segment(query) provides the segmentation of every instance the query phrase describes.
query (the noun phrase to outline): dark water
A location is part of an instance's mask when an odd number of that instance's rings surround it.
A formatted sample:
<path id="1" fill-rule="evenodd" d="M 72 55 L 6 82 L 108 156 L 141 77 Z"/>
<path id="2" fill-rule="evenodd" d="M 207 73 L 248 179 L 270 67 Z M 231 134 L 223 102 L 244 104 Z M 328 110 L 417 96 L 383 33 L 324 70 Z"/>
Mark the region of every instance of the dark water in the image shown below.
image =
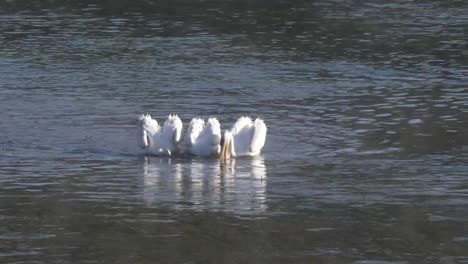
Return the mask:
<path id="1" fill-rule="evenodd" d="M 413 1 L 246 1 L 142 1 L 30 1 L 0 1 L 0 263 L 468 263 L 468 4 L 464 1 L 417 0 Z M 239 159 L 223 167 L 217 160 L 145 157 L 139 154 L 135 140 L 136 116 L 147 111 L 160 119 L 176 111 L 186 124 L 194 116 L 217 116 L 225 128 L 241 115 L 262 116 L 270 128 L 263 156 L 252 159 Z"/>

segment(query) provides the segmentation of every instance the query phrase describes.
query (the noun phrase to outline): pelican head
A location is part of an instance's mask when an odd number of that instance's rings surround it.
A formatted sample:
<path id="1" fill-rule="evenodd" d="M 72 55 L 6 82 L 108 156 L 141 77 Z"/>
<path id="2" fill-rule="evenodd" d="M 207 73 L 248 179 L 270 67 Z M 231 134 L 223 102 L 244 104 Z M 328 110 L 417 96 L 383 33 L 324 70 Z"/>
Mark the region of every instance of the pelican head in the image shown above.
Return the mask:
<path id="1" fill-rule="evenodd" d="M 149 147 L 150 143 L 150 137 L 148 133 L 148 128 L 151 124 L 151 120 L 152 120 L 151 116 L 148 114 L 144 115 L 141 115 L 138 120 L 137 129 L 137 139 L 139 146 L 143 149 L 145 149 Z"/>
<path id="2" fill-rule="evenodd" d="M 221 149 L 220 156 L 220 160 L 224 161 L 229 159 L 233 156 L 235 156 L 234 147 L 233 149 L 234 144 L 233 139 L 233 135 L 231 131 L 227 130 L 226 130 L 221 141 L 222 146 Z"/>

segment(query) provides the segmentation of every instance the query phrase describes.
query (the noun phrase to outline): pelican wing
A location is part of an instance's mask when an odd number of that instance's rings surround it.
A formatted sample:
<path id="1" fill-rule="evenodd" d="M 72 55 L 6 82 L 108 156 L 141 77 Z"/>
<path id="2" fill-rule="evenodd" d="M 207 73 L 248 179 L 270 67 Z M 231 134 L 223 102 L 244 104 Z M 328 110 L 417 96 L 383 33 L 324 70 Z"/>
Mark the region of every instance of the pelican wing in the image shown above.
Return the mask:
<path id="1" fill-rule="evenodd" d="M 187 143 L 189 147 L 195 145 L 200 134 L 203 130 L 204 126 L 204 122 L 202 119 L 198 118 L 193 118 L 190 123 L 189 126 L 187 134 L 187 139 L 188 139 Z"/>
<path id="2" fill-rule="evenodd" d="M 166 135 L 167 139 L 166 140 L 171 140 L 173 141 L 169 143 L 177 144 L 181 141 L 182 137 L 183 124 L 179 117 L 176 115 L 169 115 L 167 120 L 165 121 L 163 129 L 163 134 Z"/>
<path id="3" fill-rule="evenodd" d="M 209 141 L 211 145 L 216 145 L 216 146 L 220 144 L 221 136 L 221 127 L 219 121 L 215 118 L 209 118 L 207 124 L 205 128 L 205 133 L 209 135 Z"/>
<path id="4" fill-rule="evenodd" d="M 146 153 L 153 153 L 154 148 L 156 147 L 159 141 L 160 134 L 161 128 L 156 120 L 152 118 L 148 113 L 144 115 L 140 115 L 138 120 L 137 131 L 137 138 L 139 145 L 143 148 Z"/>
<path id="5" fill-rule="evenodd" d="M 215 118 L 209 118 L 207 124 L 204 129 L 203 136 L 206 143 L 210 148 L 210 155 L 214 154 L 218 154 L 220 150 L 221 130 L 220 124 L 218 120 Z"/>
<path id="6" fill-rule="evenodd" d="M 264 145 L 266 138 L 267 128 L 262 119 L 258 118 L 254 121 L 253 128 L 253 132 L 252 139 L 250 145 L 250 154 L 255 155 L 259 154 Z"/>
<path id="7" fill-rule="evenodd" d="M 160 127 L 158 123 L 155 119 L 152 118 L 150 114 L 139 115 L 138 126 L 142 129 L 146 130 L 148 134 L 149 134 L 152 136 L 160 131 Z"/>
<path id="8" fill-rule="evenodd" d="M 232 128 L 232 132 L 234 136 L 237 134 L 241 133 L 252 126 L 252 122 L 251 118 L 247 117 L 240 117 L 234 124 Z"/>
<path id="9" fill-rule="evenodd" d="M 249 155 L 251 141 L 253 132 L 252 127 L 253 126 L 252 121 L 249 117 L 240 117 L 234 124 L 232 130 L 232 135 L 234 142 L 234 150 L 236 156 L 242 156 Z"/>
<path id="10" fill-rule="evenodd" d="M 189 126 L 188 135 L 188 147 L 191 154 L 199 156 L 207 156 L 217 154 L 219 151 L 219 145 L 221 137 L 221 131 L 219 121 L 215 118 L 210 118 L 206 124 L 202 119 L 198 118 L 193 118 Z"/>

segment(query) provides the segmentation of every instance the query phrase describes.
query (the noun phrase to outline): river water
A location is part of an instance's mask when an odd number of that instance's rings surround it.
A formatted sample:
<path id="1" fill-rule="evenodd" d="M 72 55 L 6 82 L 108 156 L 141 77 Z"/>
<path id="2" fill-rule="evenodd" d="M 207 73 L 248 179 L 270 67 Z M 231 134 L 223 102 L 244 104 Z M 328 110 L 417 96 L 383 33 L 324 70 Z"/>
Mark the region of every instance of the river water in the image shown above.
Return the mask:
<path id="1" fill-rule="evenodd" d="M 412 1 L 282 1 L 242 0 L 168 1 L 138 0 L 96 1 L 0 1 L 0 263 L 468 263 L 468 18 L 467 1 L 416 0 Z M 237 159 L 223 166 L 215 159 L 145 157 L 139 152 L 135 137 L 137 116 L 148 112 L 161 121 L 170 113 L 178 113 L 186 127 L 191 118 L 217 116 L 225 129 L 242 115 L 263 117 L 269 129 L 266 145 L 261 157 Z"/>

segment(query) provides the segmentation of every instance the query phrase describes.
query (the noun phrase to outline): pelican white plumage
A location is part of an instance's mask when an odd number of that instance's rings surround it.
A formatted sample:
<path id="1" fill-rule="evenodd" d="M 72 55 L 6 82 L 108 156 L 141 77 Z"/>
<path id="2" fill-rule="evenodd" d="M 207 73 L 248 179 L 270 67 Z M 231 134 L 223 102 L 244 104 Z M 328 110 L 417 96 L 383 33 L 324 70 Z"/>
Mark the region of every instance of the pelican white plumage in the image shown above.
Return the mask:
<path id="1" fill-rule="evenodd" d="M 175 152 L 179 151 L 179 145 L 182 139 L 183 123 L 177 115 L 169 115 L 162 128 L 155 119 L 154 119 L 148 114 L 145 115 L 140 115 L 138 122 L 138 132 L 137 137 L 140 147 L 144 149 L 145 153 L 149 154 L 167 156 L 171 156 Z"/>
<path id="2" fill-rule="evenodd" d="M 203 119 L 197 118 L 193 118 L 190 123 L 187 133 L 186 140 L 186 149 L 188 153 L 193 155 L 200 156 L 216 156 L 219 154 L 220 150 L 221 130 L 219 121 L 215 118 L 209 118 L 206 125 Z"/>
<path id="3" fill-rule="evenodd" d="M 262 119 L 258 118 L 253 122 L 249 117 L 240 117 L 234 124 L 231 130 L 226 130 L 224 134 L 224 138 L 221 150 L 220 157 L 221 160 L 225 160 L 231 157 L 248 156 L 254 156 L 259 155 L 261 150 L 265 144 L 267 128 Z"/>

